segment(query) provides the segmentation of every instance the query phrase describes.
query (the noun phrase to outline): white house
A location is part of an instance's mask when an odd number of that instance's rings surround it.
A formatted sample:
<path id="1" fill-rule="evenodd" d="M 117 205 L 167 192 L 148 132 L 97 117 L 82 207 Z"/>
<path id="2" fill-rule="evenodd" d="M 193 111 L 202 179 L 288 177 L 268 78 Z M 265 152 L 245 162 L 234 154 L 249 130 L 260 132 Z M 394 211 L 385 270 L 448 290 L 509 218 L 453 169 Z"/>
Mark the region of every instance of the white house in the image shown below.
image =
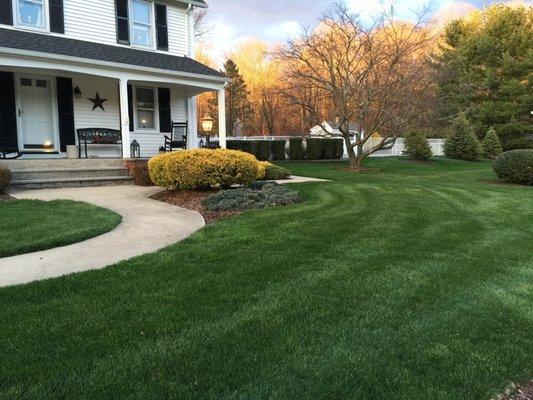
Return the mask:
<path id="1" fill-rule="evenodd" d="M 318 125 L 315 126 L 310 129 L 310 136 L 332 136 L 341 137 L 342 135 L 339 129 L 339 124 L 335 122 L 329 121 L 325 121 Z M 349 128 L 351 136 L 354 137 L 359 130 L 358 125 L 354 123 L 350 123 Z"/>
<path id="2" fill-rule="evenodd" d="M 67 145 L 78 145 L 77 130 L 84 128 L 102 128 L 121 131 L 122 146 L 103 141 L 90 152 L 100 156 L 131 158 L 130 145 L 135 139 L 140 145 L 141 156 L 148 157 L 156 153 L 164 143 L 164 136 L 171 132 L 173 122 L 188 123 L 187 147 L 193 148 L 198 146 L 195 96 L 206 91 L 218 91 L 220 142 L 225 147 L 224 87 L 228 79 L 218 72 L 194 60 L 193 9 L 207 6 L 203 0 L 0 0 L 0 154 L 16 151 L 27 157 L 65 157 Z"/>

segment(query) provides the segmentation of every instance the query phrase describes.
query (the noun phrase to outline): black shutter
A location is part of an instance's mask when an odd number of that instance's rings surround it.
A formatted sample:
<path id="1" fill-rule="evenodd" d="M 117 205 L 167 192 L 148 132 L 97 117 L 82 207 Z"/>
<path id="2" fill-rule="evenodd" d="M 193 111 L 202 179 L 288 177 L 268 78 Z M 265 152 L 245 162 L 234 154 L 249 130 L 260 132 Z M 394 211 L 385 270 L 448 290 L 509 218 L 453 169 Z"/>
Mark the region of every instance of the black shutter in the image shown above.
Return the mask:
<path id="1" fill-rule="evenodd" d="M 171 100 L 170 89 L 166 88 L 158 88 L 159 114 L 160 132 L 167 133 L 172 133 L 171 108 Z"/>
<path id="2" fill-rule="evenodd" d="M 0 0 L 0 24 L 11 25 L 13 25 L 13 17 L 12 4 L 12 0 Z"/>
<path id="3" fill-rule="evenodd" d="M 64 34 L 64 19 L 63 0 L 49 0 L 50 27 L 51 32 Z"/>
<path id="4" fill-rule="evenodd" d="M 0 146 L 11 150 L 18 149 L 17 126 L 16 116 L 15 93 L 15 87 L 14 74 L 7 72 L 0 72 Z"/>
<path id="5" fill-rule="evenodd" d="M 128 7 L 128 0 L 115 0 L 116 15 L 117 35 L 117 42 L 123 44 L 130 44 L 129 33 Z"/>
<path id="6" fill-rule="evenodd" d="M 128 110 L 129 124 L 129 128 L 130 132 L 134 132 L 134 122 L 133 101 L 133 90 L 132 85 L 128 85 L 127 87 L 128 101 Z"/>
<path id="7" fill-rule="evenodd" d="M 168 37 L 167 14 L 167 6 L 160 4 L 155 4 L 156 23 L 157 39 L 157 49 L 160 50 L 168 51 Z"/>
<path id="8" fill-rule="evenodd" d="M 66 152 L 66 145 L 76 145 L 75 136 L 74 116 L 73 93 L 73 86 L 71 78 L 57 77 L 57 86 L 58 108 L 59 123 L 60 143 L 60 148 L 62 152 Z"/>

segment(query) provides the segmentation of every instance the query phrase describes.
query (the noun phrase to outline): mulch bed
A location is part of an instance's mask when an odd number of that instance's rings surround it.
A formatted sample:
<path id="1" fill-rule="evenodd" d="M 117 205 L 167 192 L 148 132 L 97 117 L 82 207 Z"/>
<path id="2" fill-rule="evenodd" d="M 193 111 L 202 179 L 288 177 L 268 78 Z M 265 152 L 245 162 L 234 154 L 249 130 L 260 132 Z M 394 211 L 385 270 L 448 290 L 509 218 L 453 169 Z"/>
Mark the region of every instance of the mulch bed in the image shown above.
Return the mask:
<path id="1" fill-rule="evenodd" d="M 502 396 L 496 400 L 533 400 L 533 380 L 523 385 L 517 387 L 509 391 L 509 393 Z"/>
<path id="2" fill-rule="evenodd" d="M 16 199 L 11 196 L 7 194 L 4 194 L 0 193 L 0 202 L 4 201 L 8 201 Z"/>
<path id="3" fill-rule="evenodd" d="M 153 199 L 177 206 L 187 209 L 199 212 L 204 218 L 207 224 L 211 224 L 219 220 L 241 214 L 243 211 L 223 211 L 219 212 L 206 210 L 202 204 L 202 201 L 211 194 L 216 193 L 216 191 L 188 191 L 170 190 L 168 191 L 164 191 L 156 194 L 151 197 Z"/>

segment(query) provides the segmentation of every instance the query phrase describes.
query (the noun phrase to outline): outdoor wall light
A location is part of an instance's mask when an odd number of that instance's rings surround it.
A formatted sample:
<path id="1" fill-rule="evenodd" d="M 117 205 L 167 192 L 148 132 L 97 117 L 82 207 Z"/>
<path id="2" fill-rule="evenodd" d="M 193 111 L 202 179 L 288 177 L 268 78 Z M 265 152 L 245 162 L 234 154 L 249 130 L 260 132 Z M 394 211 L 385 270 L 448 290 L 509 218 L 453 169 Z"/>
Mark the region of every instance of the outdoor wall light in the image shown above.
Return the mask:
<path id="1" fill-rule="evenodd" d="M 73 91 L 74 93 L 75 98 L 80 99 L 82 96 L 82 92 L 80 88 L 78 87 L 80 86 L 76 86 Z"/>
<path id="2" fill-rule="evenodd" d="M 208 114 L 210 113 L 206 113 L 202 119 L 202 127 L 204 132 L 208 133 L 212 132 L 214 123 L 214 119 Z"/>

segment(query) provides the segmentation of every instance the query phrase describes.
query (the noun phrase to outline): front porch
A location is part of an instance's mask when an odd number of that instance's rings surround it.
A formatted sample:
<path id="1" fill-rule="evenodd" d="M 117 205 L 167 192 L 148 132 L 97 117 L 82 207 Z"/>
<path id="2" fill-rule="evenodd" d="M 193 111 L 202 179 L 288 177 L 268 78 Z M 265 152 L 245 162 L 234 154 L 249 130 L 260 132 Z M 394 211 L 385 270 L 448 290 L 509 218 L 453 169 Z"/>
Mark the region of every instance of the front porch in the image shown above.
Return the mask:
<path id="1" fill-rule="evenodd" d="M 39 51 L 0 47 L 0 157 L 20 155 L 24 158 L 66 158 L 68 146 L 79 146 L 78 129 L 99 128 L 118 131 L 121 140 L 102 140 L 88 145 L 88 156 L 96 158 L 131 158 L 130 148 L 133 140 L 140 144 L 140 156 L 148 158 L 158 153 L 161 147 L 165 145 L 165 136 L 172 136 L 172 123 L 182 123 L 187 125 L 186 148 L 197 148 L 200 143 L 198 136 L 196 96 L 207 91 L 218 92 L 219 105 L 219 134 L 221 147 L 225 147 L 225 120 L 224 87 L 228 79 L 211 69 L 185 57 L 172 57 L 154 54 L 154 60 L 136 57 L 145 56 L 143 52 L 129 51 L 111 46 L 95 49 L 93 44 L 89 49 L 98 59 L 81 58 L 73 55 L 84 49 L 85 43 L 61 38 L 51 38 L 62 42 L 58 46 L 75 44 L 76 52 L 66 55 L 54 54 L 56 47 Z"/>

